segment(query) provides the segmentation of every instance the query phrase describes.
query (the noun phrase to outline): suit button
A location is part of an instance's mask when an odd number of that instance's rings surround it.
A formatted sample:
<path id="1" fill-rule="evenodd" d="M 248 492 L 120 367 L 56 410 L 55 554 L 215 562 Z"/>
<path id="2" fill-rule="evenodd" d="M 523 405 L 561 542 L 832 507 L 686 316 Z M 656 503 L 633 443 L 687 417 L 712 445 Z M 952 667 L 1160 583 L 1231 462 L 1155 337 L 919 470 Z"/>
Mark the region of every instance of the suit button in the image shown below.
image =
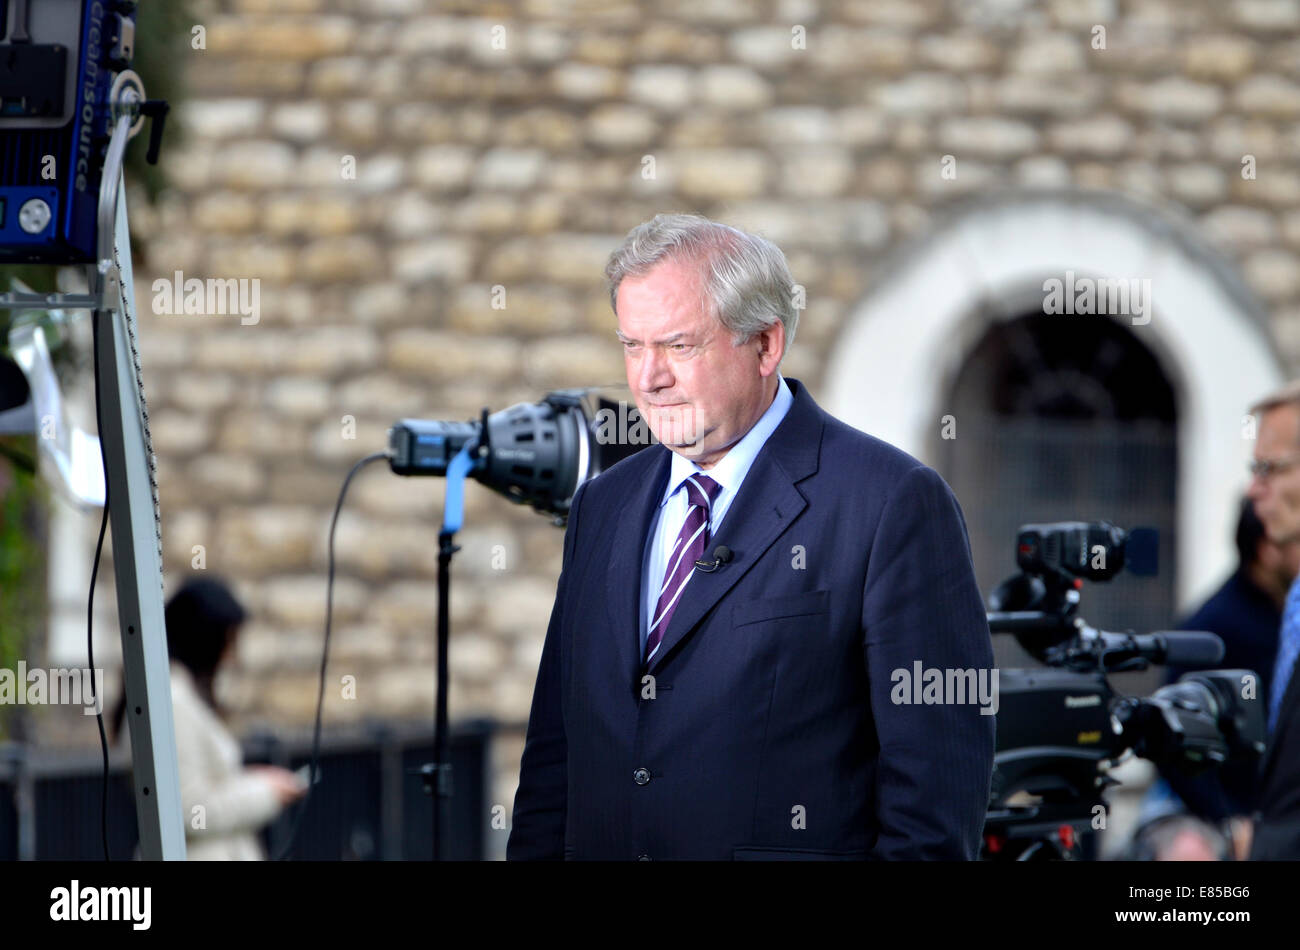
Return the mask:
<path id="1" fill-rule="evenodd" d="M 650 856 L 646 854 L 641 854 L 638 858 L 639 861 L 648 861 L 652 860 Z"/>
<path id="2" fill-rule="evenodd" d="M 648 770 L 644 768 L 639 768 L 634 771 L 634 781 L 639 785 L 646 785 L 650 780 L 650 774 Z"/>

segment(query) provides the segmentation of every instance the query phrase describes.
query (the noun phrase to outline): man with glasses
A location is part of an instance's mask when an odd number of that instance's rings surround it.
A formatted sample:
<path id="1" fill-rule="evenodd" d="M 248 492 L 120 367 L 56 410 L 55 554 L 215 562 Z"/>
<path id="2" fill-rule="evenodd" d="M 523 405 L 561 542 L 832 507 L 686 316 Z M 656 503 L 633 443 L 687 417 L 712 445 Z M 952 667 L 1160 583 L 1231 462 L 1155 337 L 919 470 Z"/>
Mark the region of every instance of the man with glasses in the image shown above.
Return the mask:
<path id="1" fill-rule="evenodd" d="M 1250 855 L 1252 860 L 1300 859 L 1300 678 L 1296 674 L 1297 659 L 1300 655 L 1300 578 L 1288 590 L 1273 673 L 1268 710 L 1268 743 L 1261 764 L 1260 808 L 1256 811 Z M 1294 381 L 1250 408 L 1251 414 L 1259 416 L 1249 496 L 1270 540 L 1282 545 L 1300 540 L 1300 380 Z"/>

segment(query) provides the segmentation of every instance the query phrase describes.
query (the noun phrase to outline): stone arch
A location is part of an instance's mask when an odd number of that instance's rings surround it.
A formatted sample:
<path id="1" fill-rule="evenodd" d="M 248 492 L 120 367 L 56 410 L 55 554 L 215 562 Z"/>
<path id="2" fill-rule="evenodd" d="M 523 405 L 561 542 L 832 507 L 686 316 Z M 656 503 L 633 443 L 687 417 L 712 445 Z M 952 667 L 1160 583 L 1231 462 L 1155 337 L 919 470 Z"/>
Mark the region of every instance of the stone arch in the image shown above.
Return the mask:
<path id="1" fill-rule="evenodd" d="M 990 325 L 1042 307 L 1044 280 L 1072 272 L 1099 277 L 1150 278 L 1153 304 L 1150 322 L 1131 328 L 1156 355 L 1177 393 L 1179 442 L 1176 597 L 1181 610 L 1208 593 L 1235 566 L 1230 541 L 1236 517 L 1235 495 L 1245 490 L 1252 444 L 1242 431 L 1247 405 L 1283 381 L 1284 371 L 1269 332 L 1266 313 L 1225 260 L 1198 240 L 1191 225 L 1153 207 L 1113 194 L 1050 191 L 983 198 L 963 204 L 924 238 L 901 249 L 877 272 L 884 275 L 849 315 L 826 370 L 823 405 L 836 416 L 933 464 L 933 436 L 950 407 L 940 405 L 973 346 Z"/>

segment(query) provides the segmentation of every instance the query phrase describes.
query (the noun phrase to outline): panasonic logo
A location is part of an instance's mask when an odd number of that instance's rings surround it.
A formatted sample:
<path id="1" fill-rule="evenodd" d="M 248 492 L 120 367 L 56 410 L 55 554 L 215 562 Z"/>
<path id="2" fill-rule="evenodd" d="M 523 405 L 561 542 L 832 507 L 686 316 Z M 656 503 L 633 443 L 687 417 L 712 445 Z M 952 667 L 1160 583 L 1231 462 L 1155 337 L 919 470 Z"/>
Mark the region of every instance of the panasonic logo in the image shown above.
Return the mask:
<path id="1" fill-rule="evenodd" d="M 1096 706 L 1100 705 L 1101 701 L 1101 696 L 1095 695 L 1077 696 L 1065 696 L 1064 701 L 1066 708 L 1078 708 Z"/>

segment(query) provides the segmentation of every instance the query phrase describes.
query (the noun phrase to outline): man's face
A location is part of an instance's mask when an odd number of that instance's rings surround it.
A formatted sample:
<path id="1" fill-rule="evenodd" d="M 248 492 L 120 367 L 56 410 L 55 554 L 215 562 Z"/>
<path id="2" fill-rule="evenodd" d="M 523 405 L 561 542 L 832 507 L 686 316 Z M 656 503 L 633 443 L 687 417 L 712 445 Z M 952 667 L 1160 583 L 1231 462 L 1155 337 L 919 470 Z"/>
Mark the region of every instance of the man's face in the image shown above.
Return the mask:
<path id="1" fill-rule="evenodd" d="M 1286 461 L 1293 463 L 1269 474 L 1267 478 L 1256 476 L 1252 479 L 1248 494 L 1269 539 L 1279 545 L 1300 540 L 1300 407 L 1285 405 L 1264 412 L 1260 420 L 1254 453 L 1255 460 Z"/>
<path id="2" fill-rule="evenodd" d="M 784 327 L 779 321 L 741 346 L 733 346 L 730 332 L 702 307 L 698 270 L 668 258 L 642 277 L 622 280 L 617 295 L 618 335 L 624 346 L 627 379 L 638 408 L 654 436 L 667 447 L 707 470 L 744 436 L 771 403 L 776 387 L 775 375 L 784 344 Z"/>
<path id="3" fill-rule="evenodd" d="M 1258 542 L 1256 553 L 1257 559 L 1263 568 L 1280 588 L 1284 590 L 1288 589 L 1300 574 L 1300 541 L 1286 544 L 1277 544 L 1265 537 Z"/>

